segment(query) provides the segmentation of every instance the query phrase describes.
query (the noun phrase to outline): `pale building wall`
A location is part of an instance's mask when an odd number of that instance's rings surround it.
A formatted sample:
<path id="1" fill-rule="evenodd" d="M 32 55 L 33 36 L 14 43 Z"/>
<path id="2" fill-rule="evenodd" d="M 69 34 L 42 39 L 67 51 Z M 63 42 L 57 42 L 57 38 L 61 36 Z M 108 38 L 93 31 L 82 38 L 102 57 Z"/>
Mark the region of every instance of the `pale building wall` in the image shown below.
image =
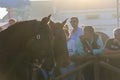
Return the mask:
<path id="1" fill-rule="evenodd" d="M 92 10 L 88 10 L 74 11 L 75 10 L 71 11 L 70 10 L 68 11 L 62 11 L 54 15 L 55 19 L 57 19 L 61 21 L 65 20 L 66 18 L 70 18 L 69 19 L 73 16 L 75 16 L 79 18 L 79 23 L 80 21 L 79 25 L 92 25 L 94 26 L 96 31 L 100 31 L 104 32 L 110 36 L 110 37 L 114 36 L 112 34 L 112 30 L 117 27 L 117 20 L 116 13 L 116 9 L 96 9 Z M 68 24 L 71 28 L 71 24 L 70 26 L 69 21 L 68 19 Z"/>

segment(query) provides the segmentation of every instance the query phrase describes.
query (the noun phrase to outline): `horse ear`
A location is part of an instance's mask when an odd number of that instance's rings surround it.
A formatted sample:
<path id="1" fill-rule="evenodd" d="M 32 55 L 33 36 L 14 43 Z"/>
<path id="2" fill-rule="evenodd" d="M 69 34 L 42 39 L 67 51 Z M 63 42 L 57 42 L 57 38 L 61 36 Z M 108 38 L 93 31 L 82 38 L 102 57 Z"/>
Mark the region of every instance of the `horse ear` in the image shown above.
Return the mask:
<path id="1" fill-rule="evenodd" d="M 45 17 L 40 21 L 45 24 L 49 22 L 50 21 L 51 13 L 49 16 Z"/>
<path id="2" fill-rule="evenodd" d="M 64 25 L 65 25 L 68 19 L 69 18 L 65 19 L 62 23 Z"/>
<path id="3" fill-rule="evenodd" d="M 52 15 L 50 13 L 48 16 L 49 21 Z"/>

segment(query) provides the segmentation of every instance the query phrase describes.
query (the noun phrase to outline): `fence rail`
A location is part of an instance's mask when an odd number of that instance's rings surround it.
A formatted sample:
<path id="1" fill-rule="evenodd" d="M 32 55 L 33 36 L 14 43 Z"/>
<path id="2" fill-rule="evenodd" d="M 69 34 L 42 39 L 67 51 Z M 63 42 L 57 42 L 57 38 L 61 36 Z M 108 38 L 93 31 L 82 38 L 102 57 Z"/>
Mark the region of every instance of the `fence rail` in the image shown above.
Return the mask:
<path id="1" fill-rule="evenodd" d="M 115 54 L 111 55 L 106 55 L 92 56 L 84 56 L 87 58 L 81 57 L 77 57 L 76 60 L 78 59 L 79 62 L 79 60 L 86 61 L 82 59 L 87 59 L 87 61 L 85 63 L 81 64 L 75 69 L 71 71 L 70 72 L 63 75 L 61 75 L 55 78 L 54 80 L 60 80 L 65 78 L 71 76 L 71 75 L 81 71 L 86 67 L 93 64 L 94 66 L 94 79 L 96 80 L 100 80 L 100 67 L 101 67 L 108 70 L 118 74 L 119 75 L 119 79 L 116 80 L 119 80 L 120 80 L 120 67 L 117 67 L 120 66 L 120 54 Z M 117 66 L 114 65 L 116 63 Z M 102 73 L 104 73 L 103 71 Z M 111 77 L 110 75 L 109 77 Z M 115 80 L 117 79 L 113 79 Z"/>

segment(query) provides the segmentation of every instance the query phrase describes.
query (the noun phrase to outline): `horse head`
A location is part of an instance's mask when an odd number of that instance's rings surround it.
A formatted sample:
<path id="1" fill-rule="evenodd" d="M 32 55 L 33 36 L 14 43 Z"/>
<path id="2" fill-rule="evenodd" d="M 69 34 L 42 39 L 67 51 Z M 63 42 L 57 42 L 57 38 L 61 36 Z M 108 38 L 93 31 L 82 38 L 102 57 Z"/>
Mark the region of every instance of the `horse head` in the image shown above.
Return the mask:
<path id="1" fill-rule="evenodd" d="M 65 33 L 63 28 L 66 23 L 67 19 L 62 22 L 56 22 L 56 23 L 52 21 L 50 22 L 50 26 L 51 26 L 54 37 L 54 51 L 56 62 L 59 66 L 65 66 L 69 64 L 70 62 L 69 55 L 67 47 L 67 42 Z M 63 58 L 65 59 L 67 60 L 63 60 Z"/>

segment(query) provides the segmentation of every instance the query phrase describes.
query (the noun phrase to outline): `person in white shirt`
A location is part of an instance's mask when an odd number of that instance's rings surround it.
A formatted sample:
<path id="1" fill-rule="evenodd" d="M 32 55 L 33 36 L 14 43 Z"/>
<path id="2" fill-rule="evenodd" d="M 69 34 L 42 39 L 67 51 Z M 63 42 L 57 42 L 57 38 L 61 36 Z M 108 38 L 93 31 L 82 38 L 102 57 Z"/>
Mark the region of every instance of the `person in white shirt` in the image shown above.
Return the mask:
<path id="1" fill-rule="evenodd" d="M 77 48 L 77 42 L 79 39 L 82 34 L 83 36 L 83 32 L 82 27 L 79 26 L 79 21 L 78 17 L 71 17 L 70 22 L 71 25 L 73 29 L 72 30 L 70 36 L 71 39 L 75 41 L 75 48 Z"/>
<path id="2" fill-rule="evenodd" d="M 76 50 L 75 45 L 75 41 L 74 40 L 70 38 L 70 31 L 68 27 L 65 31 L 66 34 L 67 44 L 69 55 L 69 56 L 73 56 L 75 54 Z M 67 28 L 67 25 L 66 26 Z"/>

